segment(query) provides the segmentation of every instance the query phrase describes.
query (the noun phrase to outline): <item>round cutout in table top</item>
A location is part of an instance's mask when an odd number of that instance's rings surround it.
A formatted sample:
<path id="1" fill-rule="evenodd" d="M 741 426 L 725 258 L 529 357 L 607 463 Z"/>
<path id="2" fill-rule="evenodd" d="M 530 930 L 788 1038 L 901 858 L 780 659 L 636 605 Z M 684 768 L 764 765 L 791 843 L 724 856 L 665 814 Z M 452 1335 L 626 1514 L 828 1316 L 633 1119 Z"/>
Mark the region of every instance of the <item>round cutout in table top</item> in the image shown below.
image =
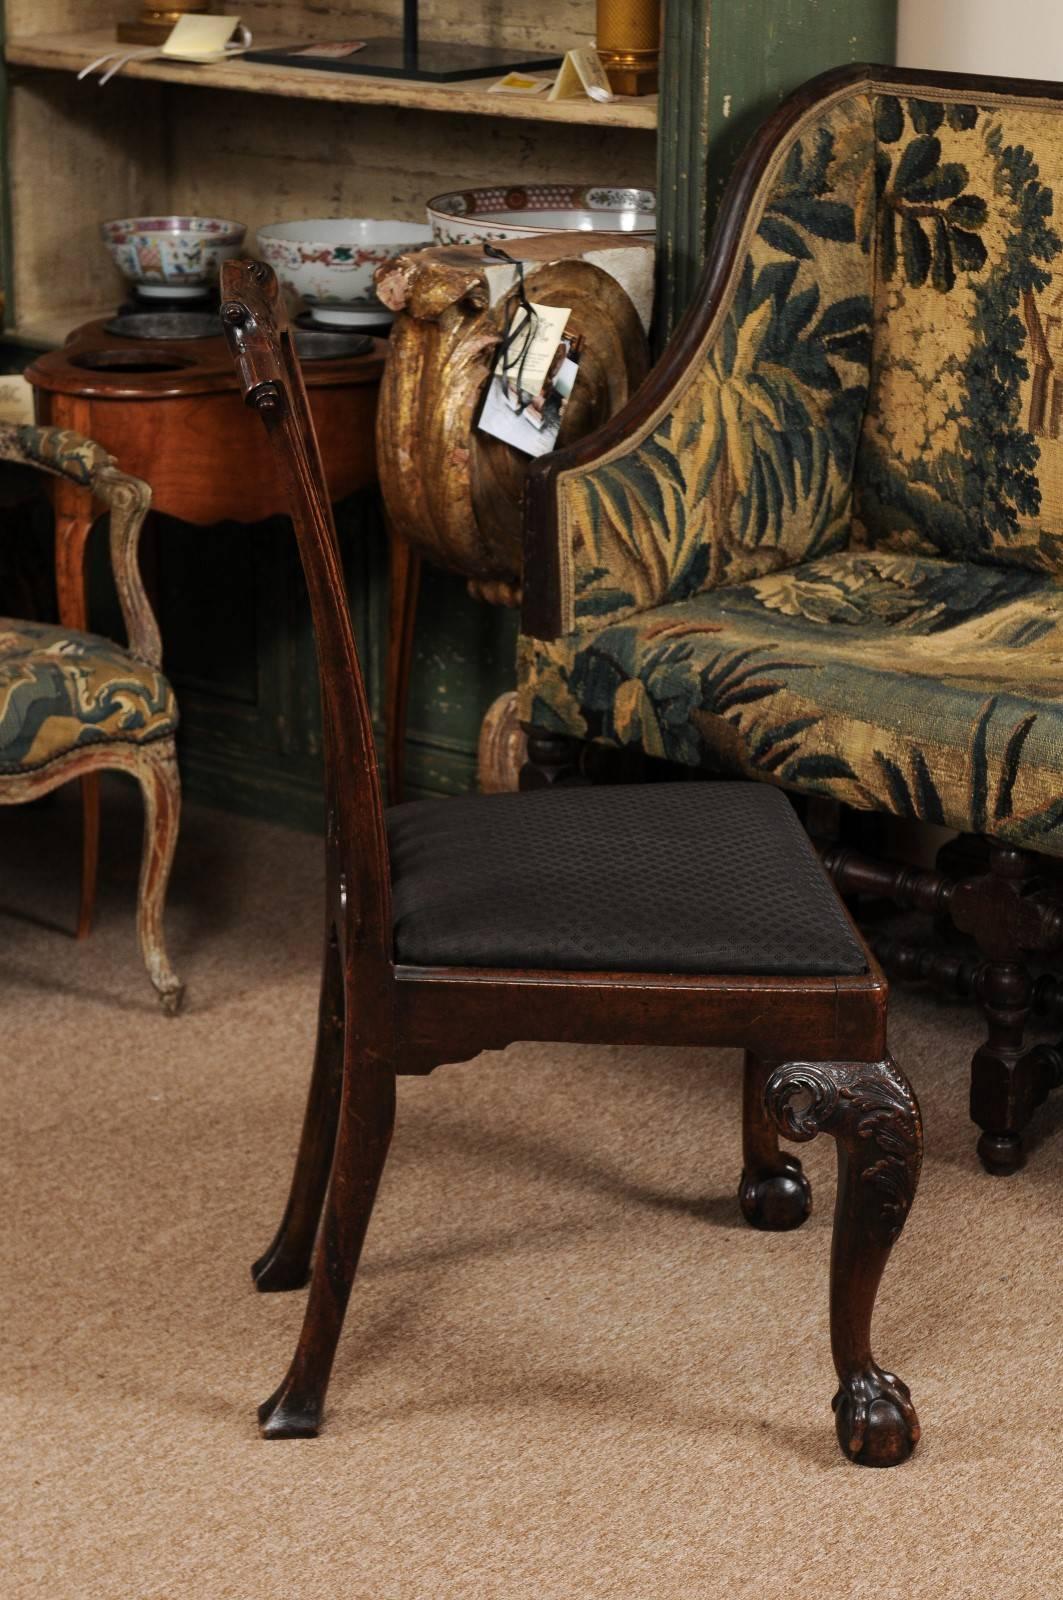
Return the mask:
<path id="1" fill-rule="evenodd" d="M 71 357 L 71 364 L 92 371 L 112 371 L 132 375 L 183 371 L 194 364 L 190 361 L 173 355 L 157 355 L 148 350 L 130 349 L 106 349 L 85 351 Z"/>

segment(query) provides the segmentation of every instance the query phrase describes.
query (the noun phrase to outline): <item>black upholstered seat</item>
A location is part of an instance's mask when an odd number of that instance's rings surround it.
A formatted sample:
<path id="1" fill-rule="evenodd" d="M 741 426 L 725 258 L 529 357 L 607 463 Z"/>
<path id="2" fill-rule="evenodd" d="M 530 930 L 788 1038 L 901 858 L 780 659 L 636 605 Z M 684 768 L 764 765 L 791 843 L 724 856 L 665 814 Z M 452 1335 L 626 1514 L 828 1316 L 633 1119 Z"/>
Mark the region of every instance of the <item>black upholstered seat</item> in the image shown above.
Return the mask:
<path id="1" fill-rule="evenodd" d="M 411 965 L 712 974 L 850 976 L 867 971 L 866 959 L 805 834 L 784 794 L 761 783 L 681 783 L 562 789 L 517 795 L 476 796 L 399 805 L 387 812 L 392 869 L 396 960 Z"/>

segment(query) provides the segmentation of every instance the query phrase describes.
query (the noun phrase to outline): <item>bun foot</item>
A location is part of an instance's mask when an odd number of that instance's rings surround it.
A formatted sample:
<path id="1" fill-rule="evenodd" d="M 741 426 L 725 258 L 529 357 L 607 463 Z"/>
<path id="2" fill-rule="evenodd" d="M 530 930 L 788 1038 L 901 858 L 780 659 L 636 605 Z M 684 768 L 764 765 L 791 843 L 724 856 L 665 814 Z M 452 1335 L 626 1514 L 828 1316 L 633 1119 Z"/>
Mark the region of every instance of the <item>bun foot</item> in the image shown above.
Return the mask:
<path id="1" fill-rule="evenodd" d="M 310 1277 L 310 1266 L 308 1262 L 285 1254 L 284 1247 L 275 1241 L 268 1250 L 254 1262 L 251 1268 L 251 1275 L 256 1288 L 263 1293 L 294 1291 L 305 1287 Z"/>
<path id="2" fill-rule="evenodd" d="M 290 1393 L 287 1379 L 268 1400 L 259 1405 L 257 1414 L 262 1438 L 270 1439 L 314 1438 L 318 1436 L 320 1425 L 320 1404 L 312 1400 L 302 1399 Z"/>
<path id="3" fill-rule="evenodd" d="M 1011 1176 L 1025 1165 L 1025 1153 L 1021 1135 L 992 1135 L 984 1132 L 978 1140 L 977 1151 L 983 1166 L 988 1173 L 995 1176 Z"/>
<path id="4" fill-rule="evenodd" d="M 759 1174 L 743 1171 L 739 1189 L 739 1202 L 745 1220 L 753 1227 L 763 1231 L 789 1231 L 801 1226 L 810 1214 L 812 1206 L 811 1187 L 796 1157 L 782 1156 L 784 1170 Z"/>
<path id="5" fill-rule="evenodd" d="M 899 1465 L 911 1456 L 920 1437 L 920 1425 L 906 1384 L 873 1364 L 866 1372 L 855 1375 L 842 1385 L 833 1401 L 837 1434 L 842 1451 L 854 1463 L 863 1466 L 884 1468 Z"/>

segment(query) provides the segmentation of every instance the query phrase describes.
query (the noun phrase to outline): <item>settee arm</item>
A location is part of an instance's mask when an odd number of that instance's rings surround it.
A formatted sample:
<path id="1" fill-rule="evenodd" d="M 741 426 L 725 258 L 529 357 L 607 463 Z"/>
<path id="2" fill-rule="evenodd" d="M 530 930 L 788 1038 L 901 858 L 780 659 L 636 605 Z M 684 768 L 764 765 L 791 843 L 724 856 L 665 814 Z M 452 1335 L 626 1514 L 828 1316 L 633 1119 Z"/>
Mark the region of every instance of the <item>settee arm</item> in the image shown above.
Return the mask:
<path id="1" fill-rule="evenodd" d="M 682 403 L 705 375 L 718 389 L 734 388 L 732 349 L 713 362 L 717 349 L 735 340 L 735 298 L 761 312 L 772 310 L 764 270 L 777 276 L 776 303 L 807 293 L 818 267 L 817 250 L 833 248 L 843 229 L 830 236 L 831 205 L 855 215 L 873 191 L 874 145 L 870 89 L 878 68 L 857 64 L 823 73 L 790 96 L 761 126 L 734 171 L 713 232 L 711 248 L 694 297 L 658 364 L 631 400 L 600 430 L 530 466 L 525 483 L 522 630 L 528 637 L 546 641 L 685 597 L 719 581 L 721 566 L 711 547 L 728 536 L 726 513 L 715 510 L 712 476 L 703 481 L 700 511 L 679 536 L 688 546 L 678 551 L 672 527 L 684 475 L 683 453 L 697 454 L 699 429 Z M 838 298 L 864 327 L 842 326 L 831 355 L 862 337 L 869 343 L 871 255 L 853 224 L 843 245 L 853 255 L 842 273 L 830 262 L 832 288 L 843 276 L 852 282 Z M 810 173 L 828 140 L 861 152 L 856 161 L 838 162 L 838 199 L 824 199 L 825 181 Z M 691 566 L 691 544 L 696 538 L 698 574 L 688 581 L 680 569 Z M 662 240 L 660 276 L 669 271 L 669 240 Z M 592 574 L 595 593 L 581 599 Z M 610 523 L 603 541 L 596 521 Z M 723 458 L 716 473 L 731 470 Z"/>
<path id="2" fill-rule="evenodd" d="M 66 480 L 94 494 L 110 511 L 110 549 L 112 568 L 131 653 L 154 667 L 161 666 L 161 635 L 141 578 L 138 559 L 141 530 L 152 499 L 148 483 L 120 471 L 114 459 L 101 445 L 70 430 L 36 425 L 0 424 L 0 460 L 26 465 Z"/>

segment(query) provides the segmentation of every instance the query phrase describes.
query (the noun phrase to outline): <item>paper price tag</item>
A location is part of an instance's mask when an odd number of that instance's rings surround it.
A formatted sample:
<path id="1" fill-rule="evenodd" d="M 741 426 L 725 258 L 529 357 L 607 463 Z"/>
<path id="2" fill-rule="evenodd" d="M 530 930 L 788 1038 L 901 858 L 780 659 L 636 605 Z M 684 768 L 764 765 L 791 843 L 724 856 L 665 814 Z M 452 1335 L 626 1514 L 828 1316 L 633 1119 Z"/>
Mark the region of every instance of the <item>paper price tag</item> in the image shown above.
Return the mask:
<path id="1" fill-rule="evenodd" d="M 166 57 L 203 62 L 214 60 L 247 48 L 251 42 L 251 35 L 238 16 L 219 16 L 203 14 L 187 14 L 177 22 L 161 47 L 161 54 Z M 232 43 L 234 34 L 238 35 L 239 43 Z"/>
<path id="2" fill-rule="evenodd" d="M 514 321 L 511 334 L 512 350 L 520 352 L 519 356 L 511 356 L 506 372 L 528 395 L 535 395 L 543 387 L 572 311 L 567 308 L 539 305 L 533 302 L 531 306 L 532 326 L 528 330 L 528 313 L 522 310 Z"/>
<path id="3" fill-rule="evenodd" d="M 571 309 L 543 306 L 530 301 L 530 313 L 523 308 L 515 316 L 489 382 L 477 426 L 482 431 L 531 456 L 542 456 L 555 449 L 567 404 L 577 377 L 582 341 L 565 333 Z"/>
<path id="4" fill-rule="evenodd" d="M 597 51 L 589 47 L 568 51 L 558 77 L 548 97 L 551 101 L 578 97 L 584 94 L 596 101 L 603 103 L 613 101 L 615 97 Z"/>

